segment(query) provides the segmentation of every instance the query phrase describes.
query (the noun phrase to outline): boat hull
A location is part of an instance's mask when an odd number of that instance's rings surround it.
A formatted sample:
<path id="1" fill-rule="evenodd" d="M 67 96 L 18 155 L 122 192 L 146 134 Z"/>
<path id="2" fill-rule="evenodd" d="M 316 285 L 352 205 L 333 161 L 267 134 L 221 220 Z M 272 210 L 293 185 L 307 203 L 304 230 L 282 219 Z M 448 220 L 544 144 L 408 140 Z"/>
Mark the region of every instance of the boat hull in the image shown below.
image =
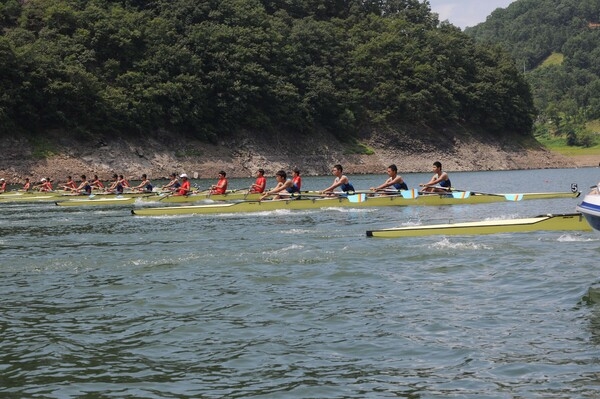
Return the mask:
<path id="1" fill-rule="evenodd" d="M 592 229 L 581 213 L 576 213 L 572 214 L 545 215 L 529 218 L 502 220 L 495 220 L 471 222 L 413 226 L 367 231 L 367 237 L 390 238 L 412 237 L 438 235 L 477 235 L 506 233 L 540 231 L 544 230 L 551 231 L 591 231 Z"/>
<path id="2" fill-rule="evenodd" d="M 130 205 L 134 203 L 136 199 L 135 197 L 122 197 L 102 198 L 98 198 L 97 196 L 91 198 L 71 199 L 59 201 L 55 201 L 56 205 L 61 206 L 109 206 Z"/>
<path id="3" fill-rule="evenodd" d="M 249 194 L 243 191 L 235 192 L 233 191 L 226 194 L 218 195 L 212 195 L 208 193 L 195 193 L 188 195 L 174 195 L 171 193 L 159 193 L 156 195 L 145 197 L 144 200 L 150 202 L 173 203 L 194 203 L 208 200 L 217 201 L 228 201 L 251 200 L 259 200 L 261 195 L 262 194 Z"/>
<path id="4" fill-rule="evenodd" d="M 584 215 L 586 219 L 590 225 L 595 231 L 600 233 L 600 195 L 596 194 L 587 194 L 584 198 L 580 204 L 576 206 L 576 210 Z"/>
<path id="5" fill-rule="evenodd" d="M 346 207 L 355 208 L 393 206 L 432 206 L 466 204 L 474 204 L 509 201 L 515 201 L 527 199 L 542 199 L 571 197 L 575 198 L 579 193 L 534 193 L 518 194 L 520 199 L 506 199 L 515 194 L 477 194 L 460 196 L 448 194 L 415 195 L 415 197 L 398 195 L 382 195 L 370 197 L 366 194 L 357 194 L 345 196 L 326 197 L 322 195 L 312 195 L 303 194 L 299 197 L 294 197 L 290 199 L 274 200 L 229 202 L 225 203 L 220 202 L 208 204 L 185 206 L 171 206 L 155 208 L 148 208 L 132 211 L 133 215 L 148 216 L 192 214 L 203 214 L 270 211 L 284 209 L 294 210 L 315 209 L 329 207 Z M 170 198 L 165 198 L 162 202 Z"/>

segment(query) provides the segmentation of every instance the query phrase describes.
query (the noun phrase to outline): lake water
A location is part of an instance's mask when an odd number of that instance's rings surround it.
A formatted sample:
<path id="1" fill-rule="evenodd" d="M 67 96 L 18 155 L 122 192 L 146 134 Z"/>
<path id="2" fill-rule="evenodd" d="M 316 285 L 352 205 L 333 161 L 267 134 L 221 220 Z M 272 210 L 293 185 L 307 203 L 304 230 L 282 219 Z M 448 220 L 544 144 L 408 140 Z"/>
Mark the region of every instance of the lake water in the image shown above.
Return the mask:
<path id="1" fill-rule="evenodd" d="M 131 206 L 120 208 L 62 208 L 49 203 L 0 205 L 0 398 L 246 398 L 594 398 L 600 396 L 600 306 L 583 299 L 600 278 L 600 239 L 592 232 L 541 232 L 479 236 L 426 237 L 384 240 L 365 237 L 365 231 L 409 224 L 535 216 L 544 213 L 572 213 L 580 198 L 439 207 L 393 207 L 353 210 L 281 211 L 249 214 L 167 217 L 131 217 Z M 569 191 L 573 182 L 584 192 L 600 179 L 600 169 L 583 169 L 450 173 L 454 187 L 486 192 L 526 192 Z M 350 176 L 357 190 L 381 183 L 385 175 Z M 303 189 L 321 189 L 330 184 L 332 177 L 305 177 Z M 411 188 L 429 179 L 429 173 L 403 175 Z M 229 188 L 247 188 L 251 179 L 232 179 Z"/>

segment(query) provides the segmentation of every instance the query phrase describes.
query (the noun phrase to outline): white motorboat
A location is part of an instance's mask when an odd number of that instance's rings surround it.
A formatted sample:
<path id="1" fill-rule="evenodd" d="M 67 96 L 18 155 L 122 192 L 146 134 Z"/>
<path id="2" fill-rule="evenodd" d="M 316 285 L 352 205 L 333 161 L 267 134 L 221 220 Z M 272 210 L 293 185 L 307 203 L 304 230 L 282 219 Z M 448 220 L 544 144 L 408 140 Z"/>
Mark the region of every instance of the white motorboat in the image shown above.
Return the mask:
<path id="1" fill-rule="evenodd" d="M 581 212 L 584 216 L 589 224 L 595 231 L 600 233 L 600 194 L 597 188 L 585 196 L 583 200 L 580 204 L 576 206 L 576 211 Z"/>

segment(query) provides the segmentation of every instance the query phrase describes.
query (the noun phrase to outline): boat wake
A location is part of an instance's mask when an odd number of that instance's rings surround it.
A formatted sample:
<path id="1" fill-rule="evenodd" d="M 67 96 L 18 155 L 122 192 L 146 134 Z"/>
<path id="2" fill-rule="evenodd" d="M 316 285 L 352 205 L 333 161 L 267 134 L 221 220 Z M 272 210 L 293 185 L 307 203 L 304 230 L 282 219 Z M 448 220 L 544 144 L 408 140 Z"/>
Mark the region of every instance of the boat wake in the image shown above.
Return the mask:
<path id="1" fill-rule="evenodd" d="M 436 249 L 441 249 L 445 250 L 449 249 L 468 250 L 489 250 L 493 249 L 491 246 L 479 243 L 473 242 L 453 242 L 447 238 L 443 238 L 443 239 L 433 244 L 432 247 Z"/>
<path id="2" fill-rule="evenodd" d="M 596 237 L 585 236 L 573 234 L 564 234 L 559 237 L 557 241 L 560 242 L 589 242 L 600 241 L 600 238 Z"/>

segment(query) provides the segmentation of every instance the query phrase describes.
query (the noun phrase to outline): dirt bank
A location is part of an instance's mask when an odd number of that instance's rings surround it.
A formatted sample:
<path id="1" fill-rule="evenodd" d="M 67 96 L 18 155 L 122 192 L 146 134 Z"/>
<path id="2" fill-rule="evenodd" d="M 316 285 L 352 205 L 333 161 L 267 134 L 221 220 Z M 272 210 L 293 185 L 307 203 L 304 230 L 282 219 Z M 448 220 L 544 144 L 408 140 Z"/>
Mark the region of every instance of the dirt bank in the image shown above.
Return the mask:
<path id="1" fill-rule="evenodd" d="M 171 172 L 186 173 L 192 176 L 215 177 L 219 170 L 225 170 L 232 177 L 251 177 L 259 167 L 264 168 L 270 176 L 280 169 L 289 170 L 297 165 L 304 175 L 328 174 L 333 164 L 341 163 L 348 174 L 383 173 L 389 163 L 396 163 L 401 173 L 418 172 L 429 172 L 433 161 L 440 160 L 447 171 L 503 170 L 597 166 L 600 158 L 591 156 L 572 158 L 549 152 L 535 145 L 515 145 L 513 140 L 499 141 L 492 138 L 475 139 L 467 134 L 446 133 L 442 136 L 419 140 L 398 133 L 373 135 L 361 140 L 373 154 L 357 154 L 357 143 L 341 143 L 326 134 L 317 141 L 299 136 L 287 137 L 283 135 L 262 139 L 252 135 L 221 139 L 216 145 L 188 139 L 175 139 L 167 135 L 140 140 L 104 137 L 80 141 L 66 140 L 63 136 L 47 137 L 43 141 L 21 138 L 4 139 L 0 144 L 0 150 L 4 155 L 0 161 L 0 175 L 12 183 L 21 183 L 25 176 L 34 179 L 50 177 L 56 181 L 63 181 L 67 175 L 96 174 L 107 181 L 113 173 L 121 173 L 136 181 L 141 173 L 146 173 L 153 179 L 166 178 Z"/>

